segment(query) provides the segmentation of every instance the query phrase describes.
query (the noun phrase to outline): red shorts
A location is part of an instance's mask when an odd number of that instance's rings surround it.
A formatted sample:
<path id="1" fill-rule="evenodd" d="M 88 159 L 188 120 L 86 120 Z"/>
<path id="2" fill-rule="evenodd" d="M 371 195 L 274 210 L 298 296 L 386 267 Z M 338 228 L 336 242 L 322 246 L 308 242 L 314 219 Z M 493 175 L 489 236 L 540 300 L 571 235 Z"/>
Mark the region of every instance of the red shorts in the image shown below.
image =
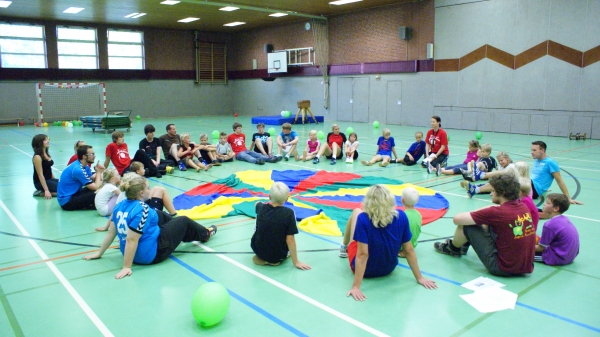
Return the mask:
<path id="1" fill-rule="evenodd" d="M 357 254 L 357 241 L 353 240 L 347 247 L 348 259 L 350 267 L 353 272 L 355 272 L 355 258 Z"/>

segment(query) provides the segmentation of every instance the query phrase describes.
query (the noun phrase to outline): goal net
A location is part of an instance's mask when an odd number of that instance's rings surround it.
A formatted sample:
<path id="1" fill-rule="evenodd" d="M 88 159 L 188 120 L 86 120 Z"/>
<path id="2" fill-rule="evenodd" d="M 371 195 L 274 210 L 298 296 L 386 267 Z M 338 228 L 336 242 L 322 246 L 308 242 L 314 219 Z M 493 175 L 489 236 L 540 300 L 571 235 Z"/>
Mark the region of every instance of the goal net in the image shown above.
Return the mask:
<path id="1" fill-rule="evenodd" d="M 106 113 L 106 104 L 105 83 L 37 83 L 37 92 L 39 107 L 38 122 L 44 122 L 44 120 L 63 120 L 77 119 L 81 116 L 96 115 L 101 115 Z"/>

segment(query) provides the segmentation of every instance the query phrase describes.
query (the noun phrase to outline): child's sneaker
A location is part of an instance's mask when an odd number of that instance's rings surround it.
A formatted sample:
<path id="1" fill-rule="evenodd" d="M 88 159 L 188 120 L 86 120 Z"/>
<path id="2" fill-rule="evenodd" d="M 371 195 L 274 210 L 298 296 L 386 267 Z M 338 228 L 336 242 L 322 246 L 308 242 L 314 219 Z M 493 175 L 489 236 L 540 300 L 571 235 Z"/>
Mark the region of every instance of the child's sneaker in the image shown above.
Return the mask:
<path id="1" fill-rule="evenodd" d="M 214 160 L 211 162 L 213 166 L 221 166 L 221 164 L 218 160 Z"/>
<path id="2" fill-rule="evenodd" d="M 166 166 L 165 169 L 166 173 L 171 174 L 174 172 L 174 167 L 172 166 Z"/>
<path id="3" fill-rule="evenodd" d="M 208 234 L 206 239 L 205 240 L 201 240 L 201 242 L 205 242 L 209 241 L 212 236 L 216 235 L 217 231 L 217 227 L 214 225 L 213 225 L 207 228 L 207 230 Z"/>
<path id="4" fill-rule="evenodd" d="M 461 255 L 467 255 L 468 250 L 470 246 L 470 243 L 468 242 L 466 243 L 462 246 L 461 247 L 460 249 Z"/>
<path id="5" fill-rule="evenodd" d="M 454 248 L 452 244 L 452 239 L 448 239 L 444 242 L 438 242 L 434 243 L 434 249 L 439 253 L 452 256 L 455 257 L 460 257 L 462 256 L 461 251 L 462 247 L 460 248 Z"/>
<path id="6" fill-rule="evenodd" d="M 349 163 L 353 164 L 351 163 L 353 163 L 353 159 L 351 156 L 349 159 Z"/>
<path id="7" fill-rule="evenodd" d="M 289 161 L 290 158 L 289 155 L 286 155 L 284 158 L 285 161 Z"/>
<path id="8" fill-rule="evenodd" d="M 436 167 L 436 176 L 440 176 L 441 172 L 441 164 L 437 164 Z"/>
<path id="9" fill-rule="evenodd" d="M 44 196 L 44 192 L 41 190 L 35 190 L 37 191 L 33 192 L 33 196 Z"/>
<path id="10" fill-rule="evenodd" d="M 179 166 L 179 170 L 182 171 L 186 171 L 187 169 L 184 163 L 182 162 L 184 161 L 179 161 L 178 166 Z"/>
<path id="11" fill-rule="evenodd" d="M 317 157 L 313 159 L 313 164 L 318 164 L 320 162 L 318 157 Z"/>
<path id="12" fill-rule="evenodd" d="M 263 165 L 265 164 L 265 160 L 261 158 L 258 158 L 256 162 L 257 165 Z"/>
<path id="13" fill-rule="evenodd" d="M 429 163 L 427 163 L 427 173 L 430 174 L 432 173 L 433 168 L 431 164 Z"/>
<path id="14" fill-rule="evenodd" d="M 337 158 L 333 157 L 331 159 L 330 165 L 336 165 L 336 159 Z"/>
<path id="15" fill-rule="evenodd" d="M 347 245 L 342 245 L 344 244 L 340 245 L 339 253 L 339 257 L 342 258 L 347 258 L 348 256 L 347 249 Z"/>
<path id="16" fill-rule="evenodd" d="M 472 198 L 476 193 L 477 195 L 477 186 L 474 184 L 467 182 L 468 187 L 467 190 L 467 191 L 469 198 Z"/>
<path id="17" fill-rule="evenodd" d="M 348 156 L 347 156 L 345 161 L 346 163 L 350 163 L 351 158 Z"/>
<path id="18" fill-rule="evenodd" d="M 473 173 L 469 171 L 465 170 L 461 168 L 460 170 L 464 180 L 471 182 L 473 181 Z"/>
<path id="19" fill-rule="evenodd" d="M 478 181 L 484 178 L 485 176 L 485 172 L 482 171 L 475 167 L 473 175 L 474 181 Z"/>

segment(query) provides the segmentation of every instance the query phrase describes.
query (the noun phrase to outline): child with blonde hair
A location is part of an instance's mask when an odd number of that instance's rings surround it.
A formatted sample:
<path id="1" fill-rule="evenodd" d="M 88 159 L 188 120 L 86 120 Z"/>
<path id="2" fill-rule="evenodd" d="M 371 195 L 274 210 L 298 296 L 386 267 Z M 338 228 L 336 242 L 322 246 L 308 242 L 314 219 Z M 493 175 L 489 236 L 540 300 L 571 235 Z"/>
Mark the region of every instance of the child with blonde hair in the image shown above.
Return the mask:
<path id="1" fill-rule="evenodd" d="M 354 131 L 348 136 L 348 140 L 345 143 L 346 164 L 347 163 L 353 163 L 354 160 L 358 158 L 358 153 L 357 149 L 359 145 L 359 143 L 357 139 L 357 135 Z"/>
<path id="2" fill-rule="evenodd" d="M 442 174 L 449 175 L 461 174 L 461 170 L 468 170 L 468 164 L 473 161 L 478 161 L 478 152 L 481 147 L 478 140 L 470 140 L 468 144 L 468 150 L 466 158 L 462 164 L 446 167 L 435 172 L 438 172 Z"/>
<path id="3" fill-rule="evenodd" d="M 386 128 L 382 130 L 382 136 L 380 136 L 377 142 L 378 149 L 376 154 L 372 157 L 370 161 L 362 160 L 361 164 L 368 166 L 370 166 L 377 162 L 381 161 L 380 166 L 384 167 L 388 165 L 392 159 L 392 152 L 397 161 L 397 155 L 395 149 L 395 145 L 394 138 L 392 137 L 389 129 Z"/>
<path id="4" fill-rule="evenodd" d="M 100 185 L 98 190 L 96 190 L 95 203 L 96 208 L 98 212 L 101 216 L 106 216 L 111 214 L 114 207 L 115 207 L 117 199 L 120 193 L 118 186 L 121 181 L 121 177 L 116 169 L 112 168 L 109 168 L 104 170 L 102 177 L 104 178 Z"/>
<path id="5" fill-rule="evenodd" d="M 320 141 L 317 136 L 317 131 L 312 129 L 309 133 L 309 138 L 306 143 L 306 147 L 302 155 L 299 159 L 299 160 L 306 161 L 312 159 L 316 157 L 319 151 L 321 145 Z"/>
<path id="6" fill-rule="evenodd" d="M 418 243 L 418 237 L 420 236 L 422 223 L 422 215 L 414 207 L 419 199 L 419 194 L 416 188 L 408 187 L 404 189 L 403 188 L 401 201 L 404 207 L 404 211 L 408 219 L 409 227 L 412 235 L 411 242 L 412 246 L 416 247 Z M 398 257 L 405 258 L 407 257 L 401 247 Z"/>
<path id="7" fill-rule="evenodd" d="M 195 144 L 190 142 L 190 135 L 186 133 L 181 134 L 181 145 L 178 150 L 177 154 L 181 161 L 188 167 L 194 168 L 198 172 L 202 169 L 205 171 L 209 170 L 212 166 L 212 164 L 205 165 L 197 160 L 196 157 L 200 157 L 199 149 Z"/>

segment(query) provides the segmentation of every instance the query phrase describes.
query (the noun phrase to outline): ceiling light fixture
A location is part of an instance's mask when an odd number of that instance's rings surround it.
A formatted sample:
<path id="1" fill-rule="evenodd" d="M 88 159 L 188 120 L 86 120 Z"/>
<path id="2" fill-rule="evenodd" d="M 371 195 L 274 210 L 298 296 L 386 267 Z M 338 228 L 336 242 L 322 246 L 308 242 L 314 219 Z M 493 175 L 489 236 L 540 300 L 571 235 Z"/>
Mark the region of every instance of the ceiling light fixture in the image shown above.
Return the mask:
<path id="1" fill-rule="evenodd" d="M 6 8 L 10 6 L 12 2 L 13 1 L 0 1 L 0 8 Z"/>
<path id="2" fill-rule="evenodd" d="M 239 9 L 238 7 L 228 6 L 226 7 L 221 8 L 218 10 L 223 11 L 234 11 Z"/>
<path id="3" fill-rule="evenodd" d="M 246 22 L 230 22 L 232 23 L 224 24 L 224 26 L 230 26 L 230 27 L 246 24 Z"/>
<path id="4" fill-rule="evenodd" d="M 180 1 L 168 0 L 164 0 L 166 1 L 163 1 L 159 4 L 168 5 L 174 5 L 180 3 Z"/>
<path id="5" fill-rule="evenodd" d="M 289 15 L 286 13 L 272 13 L 274 14 L 270 14 L 269 16 L 274 17 L 281 17 Z"/>
<path id="6" fill-rule="evenodd" d="M 177 21 L 183 23 L 188 23 L 193 21 L 200 20 L 200 18 L 189 17 L 184 19 L 183 19 Z"/>
<path id="7" fill-rule="evenodd" d="M 132 18 L 132 17 L 137 15 L 141 13 L 134 12 L 136 13 L 132 13 L 124 17 L 127 18 Z"/>
<path id="8" fill-rule="evenodd" d="M 63 11 L 63 13 L 76 14 L 84 10 L 86 8 L 74 7 L 70 7 Z"/>
<path id="9" fill-rule="evenodd" d="M 329 4 L 334 5 L 341 5 L 357 2 L 363 1 L 361 0 L 339 0 L 337 1 L 329 2 Z"/>
<path id="10" fill-rule="evenodd" d="M 146 15 L 148 13 L 138 13 L 138 14 L 131 17 L 133 19 L 139 18 Z"/>

